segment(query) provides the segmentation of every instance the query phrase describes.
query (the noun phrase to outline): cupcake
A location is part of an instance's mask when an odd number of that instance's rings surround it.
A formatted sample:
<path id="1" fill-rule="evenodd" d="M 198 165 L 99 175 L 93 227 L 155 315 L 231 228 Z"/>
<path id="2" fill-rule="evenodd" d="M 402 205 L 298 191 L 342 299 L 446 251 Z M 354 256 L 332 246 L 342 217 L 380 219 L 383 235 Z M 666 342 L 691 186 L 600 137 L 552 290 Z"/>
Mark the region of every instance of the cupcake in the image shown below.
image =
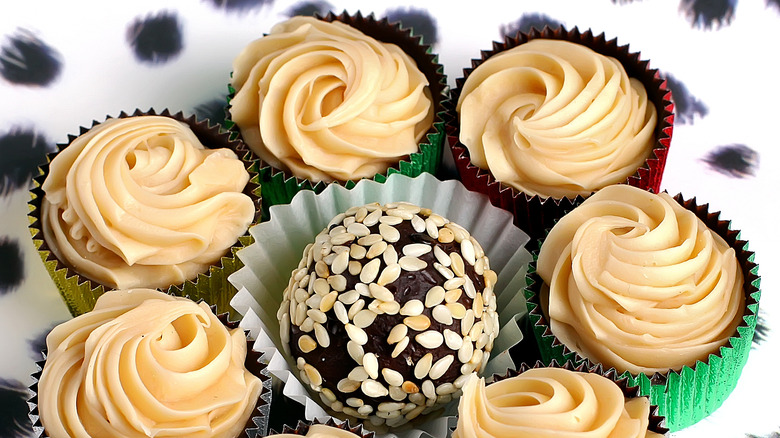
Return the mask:
<path id="1" fill-rule="evenodd" d="M 657 195 L 628 185 L 614 185 L 602 189 L 556 223 L 542 244 L 533 271 L 532 284 L 526 292 L 531 320 L 544 360 L 559 359 L 590 360 L 626 376 L 657 404 L 672 430 L 684 428 L 705 417 L 719 406 L 735 386 L 747 358 L 755 326 L 759 295 L 757 270 L 746 242 L 738 240 L 738 231 L 730 231 L 728 223 L 695 202 L 663 193 Z"/>
<path id="2" fill-rule="evenodd" d="M 33 416 L 37 416 L 36 426 L 48 437 L 75 437 L 104 436 L 121 437 L 170 436 L 237 438 L 246 428 L 264 434 L 270 398 L 270 382 L 256 353 L 247 353 L 251 346 L 242 330 L 215 315 L 208 305 L 150 289 L 110 290 L 99 298 L 93 310 L 56 326 L 47 337 L 47 352 L 42 370 L 32 388 L 35 393 L 31 406 Z"/>
<path id="3" fill-rule="evenodd" d="M 132 116 L 122 114 L 86 129 L 58 149 L 37 179 L 31 203 L 31 233 L 50 273 L 72 313 L 76 315 L 89 311 L 101 293 L 113 288 L 172 288 L 195 298 L 205 298 L 223 310 L 234 292 L 226 280 L 227 275 L 238 267 L 232 251 L 244 245 L 247 228 L 255 219 L 259 203 L 248 170 L 253 157 L 239 141 L 228 141 L 228 134 L 209 124 L 177 114 L 136 111 Z M 208 282 L 210 291 L 198 285 Z"/>
<path id="4" fill-rule="evenodd" d="M 549 368 L 540 363 L 530 369 L 524 365 L 520 371 L 512 371 L 486 385 L 485 379 L 474 376 L 465 386 L 459 404 L 459 417 L 452 438 L 487 437 L 551 437 L 556 436 L 579 437 L 664 437 L 668 431 L 663 425 L 663 418 L 655 415 L 657 407 L 651 406 L 648 397 L 640 396 L 638 387 L 628 385 L 627 379 L 617 379 L 614 372 L 604 373 L 600 367 L 586 368 L 584 363 L 575 368 L 570 361 L 563 366 L 554 363 Z"/>
<path id="5" fill-rule="evenodd" d="M 283 348 L 295 361 L 301 380 L 317 393 L 331 410 L 355 418 L 395 427 L 440 408 L 456 397 L 470 374 L 484 369 L 499 329 L 499 323 L 494 292 L 497 276 L 478 241 L 464 228 L 433 212 L 410 203 L 399 202 L 382 205 L 377 203 L 353 207 L 334 217 L 305 249 L 298 267 L 292 273 L 278 313 Z"/>
<path id="6" fill-rule="evenodd" d="M 483 53 L 481 60 L 472 60 L 472 68 L 466 69 L 453 92 L 448 128 L 449 140 L 460 176 L 467 187 L 489 195 L 493 204 L 513 212 L 517 225 L 536 238 L 568 209 L 595 191 L 610 184 L 625 183 L 658 192 L 670 141 L 673 121 L 671 95 L 658 73 L 625 46 L 618 46 L 616 40 L 607 41 L 603 35 L 593 36 L 591 32 L 567 31 L 562 27 L 507 37 L 503 43 L 494 43 L 494 49 Z"/>
<path id="7" fill-rule="evenodd" d="M 268 34 L 248 44 L 234 60 L 230 90 L 228 123 L 267 166 L 260 168 L 260 180 L 267 206 L 288 202 L 299 189 L 313 189 L 318 192 L 333 181 L 349 185 L 362 178 L 384 181 L 389 174 L 399 172 L 412 176 L 438 170 L 444 137 L 444 128 L 442 104 L 447 98 L 445 77 L 430 48 L 408 30 L 384 20 L 343 13 L 320 18 L 297 16 L 275 25 Z"/>
<path id="8" fill-rule="evenodd" d="M 299 436 L 303 436 L 311 438 L 372 438 L 375 436 L 374 432 L 363 429 L 362 426 L 351 427 L 348 421 L 338 423 L 330 417 L 325 423 L 315 420 L 310 423 L 299 422 L 295 428 L 285 425 L 281 433 L 277 433 L 272 430 L 268 437 L 271 438 L 294 438 Z"/>
<path id="9" fill-rule="evenodd" d="M 271 207 L 271 219 L 251 228 L 255 242 L 237 254 L 246 264 L 229 278 L 239 291 L 230 304 L 243 316 L 241 325 L 257 339 L 254 348 L 265 353 L 269 360 L 269 372 L 276 380 L 276 401 L 285 401 L 292 407 L 298 406 L 306 420 L 327 416 L 348 417 L 342 412 L 334 412 L 332 408 L 334 401 L 327 390 L 315 391 L 310 385 L 312 379 L 298 368 L 297 361 L 285 352 L 285 343 L 295 349 L 301 337 L 287 337 L 294 342 L 282 342 L 282 332 L 291 332 L 291 324 L 282 328 L 275 310 L 281 309 L 285 290 L 291 279 L 291 272 L 298 269 L 302 254 L 334 217 L 353 207 L 357 210 L 369 203 L 410 202 L 463 226 L 481 245 L 497 278 L 493 291 L 500 328 L 498 336 L 494 341 L 485 373 L 504 372 L 513 366 L 508 350 L 520 341 L 518 322 L 527 312 L 522 293 L 530 253 L 523 249 L 528 237 L 513 225 L 510 213 L 491 205 L 485 196 L 465 189 L 458 180 L 440 181 L 428 173 L 412 178 L 395 173 L 384 183 L 367 180 L 359 181 L 352 190 L 332 183 L 321 194 L 303 190 L 287 205 Z M 416 436 L 424 431 L 434 437 L 447 436 L 449 416 L 456 406 L 454 402 L 448 406 L 390 430 Z M 380 339 L 370 340 L 362 347 L 364 355 L 372 352 L 375 345 L 390 347 L 390 360 L 398 344 L 387 344 L 390 328 Z M 368 428 L 378 431 L 389 430 L 383 419 L 374 415 L 365 420 L 352 417 L 352 425 L 361 422 Z M 342 363 L 331 359 L 327 365 L 352 371 L 358 365 L 347 352 Z M 418 332 L 407 328 L 408 343 L 404 349 L 405 354 L 411 353 Z M 328 332 L 329 347 L 350 341 Z M 452 367 L 458 378 L 464 364 L 455 356 Z M 380 367 L 377 382 L 384 382 L 385 377 Z M 366 309 L 374 301 L 362 296 Z M 316 343 L 317 332 L 305 332 Z M 357 398 L 363 393 L 361 388 L 350 394 Z M 402 249 L 396 251 L 400 258 L 404 256 Z M 317 312 L 311 312 L 315 318 L 322 318 Z M 307 365 L 320 365 L 307 359 Z M 386 372 L 392 380 L 397 374 Z M 434 321 L 431 309 L 428 321 Z M 455 334 L 462 334 L 458 324 Z M 308 371 L 316 381 L 316 373 Z M 453 317 L 453 324 L 461 322 Z M 301 341 L 305 349 L 308 341 Z"/>

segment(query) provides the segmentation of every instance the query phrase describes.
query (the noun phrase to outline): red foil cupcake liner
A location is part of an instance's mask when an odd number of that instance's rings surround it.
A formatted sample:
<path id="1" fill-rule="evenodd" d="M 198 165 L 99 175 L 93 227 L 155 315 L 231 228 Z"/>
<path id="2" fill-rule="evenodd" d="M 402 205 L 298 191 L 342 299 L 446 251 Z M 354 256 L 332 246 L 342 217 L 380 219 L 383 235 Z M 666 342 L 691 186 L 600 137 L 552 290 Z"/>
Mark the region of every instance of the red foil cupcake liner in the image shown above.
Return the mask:
<path id="1" fill-rule="evenodd" d="M 68 135 L 68 143 L 57 144 L 57 151 L 47 155 L 47 163 L 39 167 L 39 175 L 34 178 L 28 215 L 31 236 L 45 266 L 72 315 L 76 316 L 91 310 L 99 296 L 111 288 L 94 280 L 87 278 L 76 271 L 54 253 L 44 238 L 41 220 L 41 204 L 45 194 L 41 187 L 49 173 L 50 164 L 56 155 L 64 149 L 75 139 L 101 123 L 93 119 L 92 128 L 80 127 L 79 135 Z M 237 251 L 251 243 L 252 239 L 247 230 L 226 252 L 221 258 L 206 271 L 182 284 L 172 285 L 166 290 L 180 296 L 189 296 L 196 300 L 203 299 L 211 305 L 216 305 L 219 312 L 234 312 L 229 305 L 230 300 L 237 290 L 226 279 L 231 273 L 241 268 L 243 264 L 236 256 Z M 234 151 L 250 174 L 250 179 L 243 191 L 255 203 L 255 215 L 252 224 L 257 223 L 260 219 L 262 203 L 255 167 L 256 157 L 241 141 L 230 139 L 230 134 L 218 125 L 213 125 L 207 120 L 199 120 L 194 116 L 185 117 L 182 112 L 172 113 L 166 108 L 158 114 L 153 108 L 146 111 L 136 110 L 131 114 L 122 111 L 117 118 L 125 118 L 149 115 L 157 115 L 171 118 L 187 124 L 206 147 L 219 148 L 226 147 Z"/>
<path id="2" fill-rule="evenodd" d="M 472 71 L 489 58 L 499 53 L 537 38 L 565 40 L 586 46 L 601 54 L 612 57 L 621 62 L 629 76 L 641 81 L 648 93 L 648 98 L 656 107 L 658 119 L 654 132 L 655 141 L 652 153 L 642 166 L 624 182 L 646 190 L 659 191 L 672 135 L 674 116 L 674 106 L 671 100 L 671 92 L 657 70 L 649 68 L 649 61 L 640 59 L 640 54 L 630 52 L 627 45 L 619 45 L 616 38 L 607 40 L 604 34 L 595 35 L 589 30 L 581 33 L 577 27 L 568 31 L 562 26 L 555 29 L 547 27 L 540 31 L 533 27 L 529 33 L 519 32 L 514 36 L 506 36 L 503 42 L 493 42 L 492 50 L 482 51 L 480 59 L 471 59 L 472 66 L 463 70 L 463 77 L 456 79 L 456 87 L 451 92 L 451 98 L 447 105 L 447 137 L 460 179 L 468 189 L 488 195 L 493 205 L 512 212 L 517 226 L 530 235 L 532 239 L 541 237 L 554 221 L 584 200 L 581 196 L 560 198 L 532 196 L 500 182 L 488 171 L 472 164 L 468 149 L 459 140 L 459 117 L 455 108 L 463 86 Z"/>
<path id="3" fill-rule="evenodd" d="M 709 354 L 707 361 L 699 361 L 693 366 L 686 366 L 679 370 L 670 370 L 664 373 L 642 374 L 620 373 L 633 385 L 639 386 L 642 395 L 648 395 L 652 403 L 658 406 L 660 414 L 666 417 L 666 425 L 673 432 L 692 425 L 706 417 L 720 407 L 735 387 L 749 354 L 756 327 L 761 293 L 758 266 L 754 261 L 754 253 L 748 250 L 748 242 L 740 239 L 740 230 L 731 230 L 729 221 L 720 219 L 720 212 L 709 212 L 709 204 L 698 205 L 695 197 L 686 201 L 682 194 L 677 194 L 674 198 L 678 203 L 693 213 L 733 248 L 744 277 L 743 291 L 745 298 L 745 306 L 742 320 L 726 344 Z M 544 238 L 538 238 L 532 251 L 534 260 L 530 263 L 526 281 L 528 285 L 524 290 L 528 310 L 529 321 L 542 359 L 545 363 L 571 361 L 577 364 L 593 363 L 564 344 L 552 333 L 546 313 L 543 309 L 540 295 L 543 281 L 536 272 L 536 260 Z"/>

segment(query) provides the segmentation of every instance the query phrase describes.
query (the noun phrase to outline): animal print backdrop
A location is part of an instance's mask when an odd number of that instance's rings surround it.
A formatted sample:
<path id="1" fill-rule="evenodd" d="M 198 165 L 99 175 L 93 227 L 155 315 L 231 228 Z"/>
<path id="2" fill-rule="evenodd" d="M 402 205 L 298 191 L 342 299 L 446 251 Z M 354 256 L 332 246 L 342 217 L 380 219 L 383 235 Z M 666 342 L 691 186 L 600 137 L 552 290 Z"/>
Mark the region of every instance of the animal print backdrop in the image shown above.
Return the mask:
<path id="1" fill-rule="evenodd" d="M 736 391 L 715 414 L 674 437 L 779 437 L 780 421 L 777 415 L 780 384 L 778 377 L 780 309 L 777 297 L 779 263 L 777 223 L 780 218 L 776 197 L 780 150 L 777 136 L 780 94 L 777 77 L 780 16 L 780 0 L 544 0 L 416 2 L 370 1 L 190 0 L 77 1 L 31 0 L 0 3 L 0 356 L 0 437 L 32 437 L 26 398 L 45 337 L 53 325 L 69 317 L 32 244 L 27 228 L 26 205 L 30 181 L 45 154 L 95 120 L 135 109 L 180 110 L 221 122 L 232 58 L 248 42 L 269 30 L 271 25 L 291 15 L 361 10 L 400 21 L 433 44 L 451 84 L 480 52 L 505 35 L 545 24 L 594 29 L 627 44 L 666 76 L 676 107 L 674 135 L 663 184 L 668 192 L 694 196 L 731 220 L 756 253 L 764 291 L 753 349 Z M 441 177 L 453 175 L 445 169 Z"/>

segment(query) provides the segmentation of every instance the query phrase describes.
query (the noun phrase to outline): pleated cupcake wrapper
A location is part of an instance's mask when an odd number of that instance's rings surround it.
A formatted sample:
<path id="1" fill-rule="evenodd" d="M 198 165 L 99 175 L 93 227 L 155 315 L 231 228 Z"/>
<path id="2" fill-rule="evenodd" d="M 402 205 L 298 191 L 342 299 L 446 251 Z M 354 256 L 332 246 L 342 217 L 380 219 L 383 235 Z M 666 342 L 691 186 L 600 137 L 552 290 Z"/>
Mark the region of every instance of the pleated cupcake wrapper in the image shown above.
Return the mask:
<path id="1" fill-rule="evenodd" d="M 362 425 L 352 426 L 349 421 L 337 421 L 331 417 L 320 420 L 315 418 L 312 422 L 299 421 L 294 427 L 288 425 L 284 425 L 281 431 L 277 432 L 271 429 L 269 433 L 269 438 L 276 434 L 283 434 L 306 435 L 312 425 L 318 425 L 320 424 L 344 430 L 353 433 L 362 438 L 375 438 L 375 432 L 365 429 Z"/>
<path id="2" fill-rule="evenodd" d="M 383 182 L 391 175 L 397 173 L 414 177 L 425 172 L 435 174 L 440 166 L 445 137 L 445 105 L 449 100 L 447 81 L 443 66 L 438 63 L 438 55 L 432 53 L 432 47 L 422 42 L 422 36 L 413 34 L 410 28 L 401 27 L 400 22 L 391 23 L 385 18 L 378 20 L 371 14 L 364 16 L 359 11 L 354 15 L 350 15 L 345 11 L 337 15 L 331 12 L 323 17 L 316 17 L 328 22 L 339 21 L 351 26 L 380 41 L 396 44 L 413 59 L 428 80 L 434 107 L 434 115 L 433 124 L 418 144 L 418 151 L 406 156 L 384 173 L 374 175 L 373 180 Z M 300 190 L 311 190 L 320 194 L 329 184 L 325 182 L 316 182 L 295 176 L 288 171 L 274 168 L 259 159 L 255 165 L 258 173 L 263 197 L 263 220 L 268 219 L 270 206 L 289 203 Z M 230 118 L 229 104 L 236 91 L 231 85 L 227 85 L 229 92 L 225 123 L 235 137 L 240 137 L 240 131 Z M 357 181 L 338 181 L 337 183 L 351 189 Z"/>
<path id="3" fill-rule="evenodd" d="M 268 429 L 272 396 L 272 381 L 263 354 L 252 349 L 254 341 L 248 336 L 247 341 L 247 354 L 245 362 L 246 369 L 262 381 L 262 388 L 253 413 L 245 424 L 243 436 L 251 438 L 266 437 Z M 33 425 L 34 436 L 44 438 L 51 436 L 46 431 L 40 420 L 38 405 L 38 385 L 47 357 L 47 350 L 42 351 L 43 360 L 36 362 L 36 372 L 32 373 L 33 382 L 29 388 L 32 395 L 27 401 L 30 411 L 28 415 Z M 217 315 L 220 321 L 230 330 L 237 328 L 239 323 L 230 319 L 228 313 L 222 313 Z M 216 312 L 216 306 L 211 305 L 211 311 Z"/>
<path id="4" fill-rule="evenodd" d="M 531 369 L 551 367 L 552 368 L 560 368 L 577 372 L 584 372 L 601 375 L 613 381 L 621 390 L 626 398 L 635 398 L 641 396 L 639 387 L 630 383 L 628 378 L 619 376 L 613 368 L 605 372 L 601 365 L 594 364 L 589 361 L 582 362 L 576 365 L 571 361 L 567 361 L 561 365 L 557 360 L 553 359 L 547 366 L 541 360 L 532 365 L 524 363 L 517 369 L 511 369 L 502 375 L 495 374 L 485 379 L 487 385 L 503 380 L 517 376 Z M 669 429 L 665 427 L 665 418 L 658 414 L 658 406 L 651 405 L 649 416 L 648 430 L 666 436 L 669 434 Z M 454 432 L 455 426 L 450 431 Z"/>
<path id="5" fill-rule="evenodd" d="M 641 81 L 648 93 L 648 98 L 656 107 L 658 120 L 654 133 L 656 139 L 650 156 L 634 175 L 630 176 L 625 183 L 647 190 L 659 191 L 672 135 L 674 116 L 674 106 L 671 100 L 671 92 L 657 70 L 649 68 L 649 61 L 641 60 L 639 53 L 630 53 L 627 45 L 618 46 L 617 39 L 607 40 L 604 34 L 595 35 L 589 30 L 581 33 L 578 28 L 568 31 L 562 26 L 555 29 L 545 27 L 541 32 L 533 27 L 529 33 L 520 32 L 515 36 L 506 36 L 503 42 L 494 42 L 491 50 L 481 51 L 481 59 L 472 59 L 470 68 L 465 68 L 463 77 L 456 79 L 456 87 L 451 92 L 451 98 L 446 104 L 447 132 L 448 140 L 460 178 L 467 188 L 488 195 L 493 204 L 514 214 L 516 224 L 534 239 L 542 237 L 545 229 L 551 227 L 555 220 L 583 201 L 581 196 L 560 198 L 532 196 L 496 180 L 492 173 L 472 164 L 467 147 L 459 141 L 459 118 L 456 108 L 465 81 L 474 69 L 494 55 L 538 38 L 564 40 L 584 45 L 601 54 L 615 58 L 623 65 L 629 76 Z"/>
<path id="6" fill-rule="evenodd" d="M 706 417 L 720 407 L 735 387 L 749 354 L 755 330 L 760 297 L 760 278 L 758 274 L 758 265 L 754 263 L 754 253 L 748 250 L 748 242 L 740 239 L 740 231 L 730 229 L 730 222 L 719 218 L 720 212 L 708 212 L 708 204 L 698 205 L 695 198 L 686 200 L 679 193 L 674 199 L 687 209 L 693 212 L 711 229 L 723 238 L 734 249 L 744 276 L 745 309 L 742 321 L 724 346 L 709 355 L 706 361 L 697 361 L 694 366 L 686 366 L 679 370 L 671 370 L 666 373 L 642 374 L 637 375 L 626 372 L 619 375 L 628 379 L 629 384 L 639 386 L 641 394 L 649 396 L 651 403 L 658 406 L 660 415 L 666 416 L 667 427 L 673 432 L 692 425 Z M 527 302 L 529 316 L 543 361 L 547 363 L 553 360 L 560 362 L 571 361 L 578 364 L 587 360 L 564 344 L 552 333 L 547 317 L 540 306 L 540 292 L 543 282 L 536 272 L 536 261 L 543 239 L 539 239 L 533 255 L 534 260 L 529 267 L 526 281 L 528 285 L 524 292 Z"/>
<path id="7" fill-rule="evenodd" d="M 360 181 L 351 190 L 339 185 L 331 185 L 319 195 L 309 191 L 300 192 L 289 204 L 271 207 L 271 219 L 249 229 L 256 242 L 238 253 L 246 266 L 229 277 L 239 291 L 231 302 L 232 306 L 243 315 L 241 326 L 257 338 L 254 348 L 264 353 L 269 360 L 269 371 L 279 382 L 279 391 L 287 398 L 301 404 L 307 420 L 336 414 L 326 410 L 320 402 L 320 398 L 299 381 L 297 368 L 291 358 L 283 353 L 276 314 L 292 271 L 297 267 L 305 248 L 333 217 L 351 207 L 376 202 L 383 204 L 395 201 L 407 201 L 430 209 L 467 229 L 480 243 L 490 260 L 491 268 L 499 275 L 495 289 L 501 329 L 493 347 L 493 354 L 485 373 L 502 372 L 515 367 L 508 350 L 523 338 L 517 322 L 526 312 L 523 291 L 526 268 L 531 256 L 524 248 L 528 236 L 513 225 L 511 215 L 507 212 L 492 206 L 484 195 L 468 191 L 457 181 L 439 181 L 432 175 L 424 174 L 414 178 L 394 173 L 384 184 L 366 180 Z M 394 431 L 386 436 L 418 437 L 429 436 L 438 438 L 446 436 L 451 419 L 444 416 L 414 425 L 414 429 Z"/>
<path id="8" fill-rule="evenodd" d="M 30 232 L 34 243 L 45 266 L 72 315 L 77 316 L 92 310 L 98 297 L 111 288 L 78 273 L 51 250 L 43 235 L 41 217 L 41 205 L 44 195 L 42 184 L 48 175 L 51 161 L 78 136 L 69 135 L 69 142 L 57 145 L 57 151 L 47 155 L 47 163 L 39 167 L 39 174 L 34 179 L 34 186 L 31 190 L 31 199 L 28 203 L 29 211 L 28 215 Z M 215 264 L 210 266 L 207 271 L 184 283 L 171 286 L 166 290 L 180 296 L 189 296 L 194 300 L 202 299 L 211 304 L 216 305 L 219 312 L 233 312 L 233 316 L 238 317 L 228 303 L 236 291 L 227 279 L 230 274 L 244 266 L 235 255 L 238 250 L 250 244 L 253 240 L 247 232 L 238 239 Z M 182 112 L 173 114 L 167 108 L 159 113 L 152 109 L 145 111 L 137 109 L 131 114 L 121 112 L 118 118 L 154 115 L 169 117 L 187 124 L 206 147 L 220 148 L 227 147 L 234 151 L 242 161 L 250 174 L 250 180 L 243 192 L 250 197 L 255 205 L 255 217 L 252 223 L 257 223 L 260 219 L 262 201 L 259 194 L 258 176 L 253 167 L 257 157 L 240 141 L 229 139 L 230 135 L 217 125 L 211 125 L 207 120 L 199 121 L 193 116 L 185 117 Z M 91 128 L 81 127 L 79 135 L 88 132 Z M 102 122 L 92 121 L 93 128 Z"/>

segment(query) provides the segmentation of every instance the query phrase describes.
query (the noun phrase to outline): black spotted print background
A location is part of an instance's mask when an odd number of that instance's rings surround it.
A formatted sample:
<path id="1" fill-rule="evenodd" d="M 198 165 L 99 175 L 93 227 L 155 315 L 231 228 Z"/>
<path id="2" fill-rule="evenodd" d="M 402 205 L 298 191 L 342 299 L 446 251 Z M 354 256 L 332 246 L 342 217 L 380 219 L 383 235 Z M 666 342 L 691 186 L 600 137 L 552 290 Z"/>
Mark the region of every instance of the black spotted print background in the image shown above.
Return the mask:
<path id="1" fill-rule="evenodd" d="M 675 433 L 674 437 L 779 437 L 780 421 L 777 415 L 780 381 L 775 374 L 780 357 L 775 327 L 780 326 L 780 303 L 775 300 L 780 264 L 776 191 L 780 182 L 780 149 L 777 118 L 780 90 L 777 79 L 780 12 L 779 0 L 640 0 L 445 2 L 225 0 L 108 2 L 92 0 L 76 2 L 7 2 L 0 4 L 0 355 L 0 437 L 34 437 L 28 415 L 28 386 L 49 329 L 69 316 L 34 249 L 27 230 L 26 205 L 30 181 L 54 146 L 93 121 L 138 108 L 181 110 L 222 123 L 232 60 L 246 43 L 268 31 L 273 24 L 291 15 L 361 10 L 402 22 L 434 47 L 451 85 L 482 49 L 489 49 L 493 40 L 544 25 L 589 28 L 630 44 L 665 75 L 676 106 L 674 135 L 662 188 L 709 204 L 743 232 L 761 267 L 763 297 L 753 351 L 736 391 L 715 414 L 691 428 Z M 299 416 L 299 405 L 285 399 L 273 401 L 274 419 Z M 454 175 L 446 168 L 440 177 Z"/>

